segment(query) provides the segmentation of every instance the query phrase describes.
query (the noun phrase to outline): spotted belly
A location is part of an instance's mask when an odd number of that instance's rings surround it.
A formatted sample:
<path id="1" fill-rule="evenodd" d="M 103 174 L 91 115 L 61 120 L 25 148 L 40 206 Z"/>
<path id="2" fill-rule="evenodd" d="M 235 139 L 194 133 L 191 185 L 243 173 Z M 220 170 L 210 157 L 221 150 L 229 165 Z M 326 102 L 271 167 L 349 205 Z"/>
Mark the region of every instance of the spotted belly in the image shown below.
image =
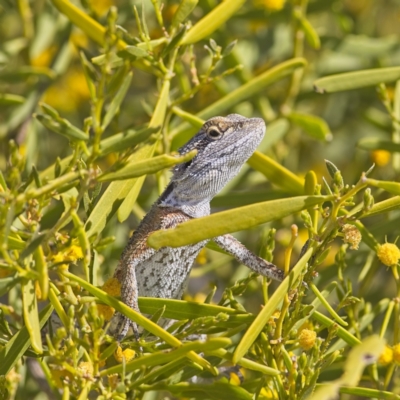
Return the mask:
<path id="1" fill-rule="evenodd" d="M 186 287 L 188 278 L 195 259 L 200 251 L 208 241 L 204 241 L 194 245 L 177 248 L 169 248 L 171 247 L 162 248 L 151 257 L 136 267 L 136 276 L 138 287 L 139 297 L 150 297 L 180 299 Z"/>

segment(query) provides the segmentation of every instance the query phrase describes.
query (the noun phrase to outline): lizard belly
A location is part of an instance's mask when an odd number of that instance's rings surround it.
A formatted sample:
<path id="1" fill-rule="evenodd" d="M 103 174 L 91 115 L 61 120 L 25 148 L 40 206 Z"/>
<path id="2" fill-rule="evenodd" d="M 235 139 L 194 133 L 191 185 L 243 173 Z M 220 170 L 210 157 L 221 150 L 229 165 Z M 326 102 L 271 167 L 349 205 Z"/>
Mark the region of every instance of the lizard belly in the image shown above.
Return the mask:
<path id="1" fill-rule="evenodd" d="M 194 261 L 202 247 L 208 242 L 204 241 L 193 245 L 177 248 L 166 247 L 159 250 L 153 256 L 136 267 L 136 277 L 138 285 L 139 296 L 144 297 L 173 298 L 181 298 L 186 286 L 187 280 Z"/>

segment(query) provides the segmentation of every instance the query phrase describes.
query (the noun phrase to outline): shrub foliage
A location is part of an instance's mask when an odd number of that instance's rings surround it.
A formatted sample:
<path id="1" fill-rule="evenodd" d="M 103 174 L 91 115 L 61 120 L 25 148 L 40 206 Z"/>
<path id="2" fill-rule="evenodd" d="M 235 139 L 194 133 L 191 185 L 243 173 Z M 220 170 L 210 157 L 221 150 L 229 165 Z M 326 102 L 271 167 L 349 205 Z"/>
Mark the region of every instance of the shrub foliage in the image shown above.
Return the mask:
<path id="1" fill-rule="evenodd" d="M 83 399 L 202 398 L 267 399 L 400 398 L 400 306 L 399 249 L 396 244 L 400 221 L 400 155 L 400 53 L 395 2 L 303 0 L 227 0 L 135 1 L 53 0 L 33 2 L 8 0 L 0 8 L 0 147 L 0 373 L 0 397 L 14 399 L 37 395 L 41 398 Z M 211 203 L 217 212 L 208 217 L 185 223 L 175 229 L 153 233 L 148 240 L 151 247 L 181 246 L 234 231 L 247 246 L 284 269 L 287 279 L 275 285 L 240 266 L 211 244 L 199 255 L 185 300 L 139 299 L 144 318 L 119 301 L 118 284 L 110 277 L 129 234 L 169 180 L 169 168 L 194 156 L 176 156 L 176 151 L 208 118 L 233 112 L 265 118 L 268 128 L 264 141 L 239 174 Z M 144 328 L 139 343 L 130 336 L 120 344 L 107 334 L 107 323 L 115 309 L 125 314 Z M 176 320 L 166 331 L 156 323 L 161 317 Z"/>

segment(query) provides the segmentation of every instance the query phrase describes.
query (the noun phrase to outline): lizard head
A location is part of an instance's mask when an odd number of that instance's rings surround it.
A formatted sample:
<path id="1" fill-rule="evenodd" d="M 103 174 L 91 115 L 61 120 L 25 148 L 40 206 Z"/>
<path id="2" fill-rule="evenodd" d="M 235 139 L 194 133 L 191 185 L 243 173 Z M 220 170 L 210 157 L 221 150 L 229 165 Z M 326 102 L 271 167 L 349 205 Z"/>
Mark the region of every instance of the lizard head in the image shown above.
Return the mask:
<path id="1" fill-rule="evenodd" d="M 209 202 L 233 177 L 237 175 L 243 165 L 256 149 L 265 134 L 265 122 L 259 118 L 246 118 L 237 114 L 232 114 L 225 117 L 214 117 L 205 122 L 197 134 L 185 145 L 178 151 L 182 155 L 192 150 L 197 149 L 197 155 L 190 161 L 176 166 L 173 170 L 173 175 L 171 181 L 160 200 L 160 206 L 170 206 L 181 209 L 196 218 L 196 209 L 205 208 L 209 210 Z M 204 215 L 204 211 L 199 213 Z"/>

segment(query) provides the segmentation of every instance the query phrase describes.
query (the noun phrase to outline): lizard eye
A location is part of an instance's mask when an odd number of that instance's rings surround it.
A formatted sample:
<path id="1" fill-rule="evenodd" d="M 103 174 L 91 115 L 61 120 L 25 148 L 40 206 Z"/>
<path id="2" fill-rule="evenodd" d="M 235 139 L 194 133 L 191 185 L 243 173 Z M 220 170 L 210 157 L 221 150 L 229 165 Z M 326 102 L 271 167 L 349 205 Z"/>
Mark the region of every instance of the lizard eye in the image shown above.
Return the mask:
<path id="1" fill-rule="evenodd" d="M 214 140 L 219 139 L 221 136 L 222 138 L 222 132 L 221 132 L 215 127 L 210 127 L 207 131 L 207 133 L 208 137 Z"/>

